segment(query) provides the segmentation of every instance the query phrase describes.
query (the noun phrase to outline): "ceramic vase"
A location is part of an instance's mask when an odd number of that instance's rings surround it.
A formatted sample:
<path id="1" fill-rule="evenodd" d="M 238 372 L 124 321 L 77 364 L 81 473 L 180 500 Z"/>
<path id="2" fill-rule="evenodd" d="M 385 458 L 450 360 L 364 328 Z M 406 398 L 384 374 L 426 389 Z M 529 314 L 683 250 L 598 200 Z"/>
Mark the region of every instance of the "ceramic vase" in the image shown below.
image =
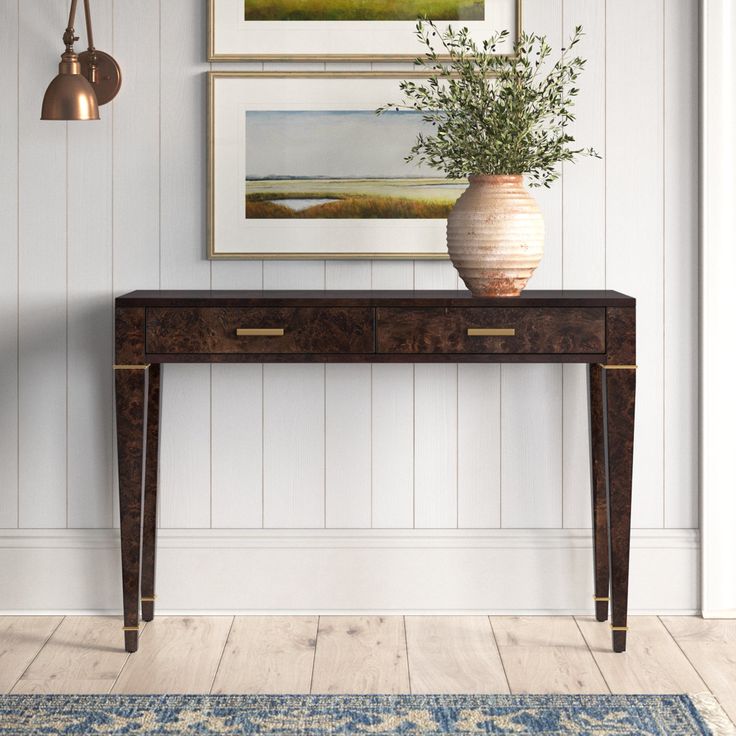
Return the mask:
<path id="1" fill-rule="evenodd" d="M 460 276 L 473 295 L 483 297 L 518 296 L 539 264 L 543 255 L 544 223 L 540 208 L 526 187 L 521 175 L 484 176 L 469 176 L 469 186 L 458 200 L 448 216 L 447 237 L 449 255 Z"/>

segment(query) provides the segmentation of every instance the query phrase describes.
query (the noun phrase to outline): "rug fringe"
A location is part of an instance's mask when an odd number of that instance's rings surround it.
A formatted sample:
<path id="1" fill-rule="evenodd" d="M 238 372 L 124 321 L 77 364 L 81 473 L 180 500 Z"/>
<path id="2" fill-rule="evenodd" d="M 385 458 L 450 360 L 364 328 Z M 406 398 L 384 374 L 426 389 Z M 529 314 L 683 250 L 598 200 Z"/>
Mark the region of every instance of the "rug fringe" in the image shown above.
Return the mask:
<path id="1" fill-rule="evenodd" d="M 716 698 L 709 692 L 702 692 L 688 695 L 695 706 L 712 732 L 714 736 L 736 736 L 736 728 Z"/>

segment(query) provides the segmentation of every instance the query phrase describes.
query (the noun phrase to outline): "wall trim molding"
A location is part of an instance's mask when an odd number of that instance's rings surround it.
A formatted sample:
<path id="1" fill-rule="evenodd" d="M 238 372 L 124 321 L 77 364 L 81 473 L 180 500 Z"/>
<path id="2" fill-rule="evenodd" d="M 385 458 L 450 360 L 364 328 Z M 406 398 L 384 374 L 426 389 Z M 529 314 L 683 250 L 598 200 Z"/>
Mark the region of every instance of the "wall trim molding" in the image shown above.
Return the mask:
<path id="1" fill-rule="evenodd" d="M 409 530 L 373 530 L 205 529 L 161 529 L 158 533 L 158 549 L 262 549 L 405 549 L 591 549 L 593 535 L 589 529 L 522 529 L 460 530 L 435 529 Z M 0 530 L 0 549 L 119 549 L 119 529 L 71 529 L 61 530 L 23 529 Z M 701 540 L 698 529 L 633 529 L 631 548 L 682 549 L 698 549 Z"/>
<path id="2" fill-rule="evenodd" d="M 591 614 L 592 587 L 591 531 L 583 529 L 487 530 L 161 530 L 157 559 L 157 611 L 175 614 L 461 614 Z M 2 614 L 44 614 L 121 613 L 120 560 L 117 529 L 67 530 L 0 530 L 0 583 Z M 699 532 L 693 529 L 634 530 L 632 540 L 630 607 L 631 613 L 692 613 L 699 610 Z"/>
<path id="3" fill-rule="evenodd" d="M 490 609 L 486 608 L 449 610 L 445 609 L 321 609 L 317 610 L 281 609 L 246 610 L 240 609 L 184 609 L 180 608 L 170 609 L 157 606 L 156 616 L 316 616 L 403 616 L 527 616 L 593 616 L 595 612 L 591 608 L 548 609 L 540 608 L 528 609 Z M 32 610 L 0 609 L 0 616 L 121 616 L 121 609 L 54 609 Z M 654 616 L 661 615 L 696 616 L 702 614 L 698 608 L 673 610 L 647 609 L 629 610 L 629 616 Z"/>

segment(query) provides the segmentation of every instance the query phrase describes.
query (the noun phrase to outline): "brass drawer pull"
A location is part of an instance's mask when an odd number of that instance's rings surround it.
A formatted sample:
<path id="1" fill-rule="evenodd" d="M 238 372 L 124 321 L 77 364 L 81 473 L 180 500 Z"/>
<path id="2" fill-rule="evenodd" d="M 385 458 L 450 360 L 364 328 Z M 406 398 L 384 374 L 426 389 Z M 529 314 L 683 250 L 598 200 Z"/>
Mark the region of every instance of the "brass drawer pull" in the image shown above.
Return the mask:
<path id="1" fill-rule="evenodd" d="M 284 336 L 285 331 L 284 328 L 239 328 L 235 331 L 237 336 Z"/>
<path id="2" fill-rule="evenodd" d="M 468 328 L 467 332 L 468 336 L 515 336 L 515 328 Z"/>

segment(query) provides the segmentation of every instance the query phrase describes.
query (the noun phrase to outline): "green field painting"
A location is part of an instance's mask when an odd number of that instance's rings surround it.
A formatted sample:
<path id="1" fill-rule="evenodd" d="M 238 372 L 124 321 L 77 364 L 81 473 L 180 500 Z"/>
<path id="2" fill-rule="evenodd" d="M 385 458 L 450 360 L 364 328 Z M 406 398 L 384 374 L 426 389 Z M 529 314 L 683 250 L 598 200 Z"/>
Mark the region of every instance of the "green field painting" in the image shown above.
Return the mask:
<path id="1" fill-rule="evenodd" d="M 443 219 L 467 186 L 466 182 L 438 178 L 432 170 L 408 164 L 404 159 L 418 132 L 425 125 L 420 114 L 409 111 L 390 112 L 378 118 L 372 111 L 259 111 L 246 113 L 246 170 L 245 219 Z"/>
<path id="2" fill-rule="evenodd" d="M 420 16 L 426 16 L 438 21 L 485 20 L 485 0 L 244 0 L 245 21 L 400 21 L 415 20 Z"/>

